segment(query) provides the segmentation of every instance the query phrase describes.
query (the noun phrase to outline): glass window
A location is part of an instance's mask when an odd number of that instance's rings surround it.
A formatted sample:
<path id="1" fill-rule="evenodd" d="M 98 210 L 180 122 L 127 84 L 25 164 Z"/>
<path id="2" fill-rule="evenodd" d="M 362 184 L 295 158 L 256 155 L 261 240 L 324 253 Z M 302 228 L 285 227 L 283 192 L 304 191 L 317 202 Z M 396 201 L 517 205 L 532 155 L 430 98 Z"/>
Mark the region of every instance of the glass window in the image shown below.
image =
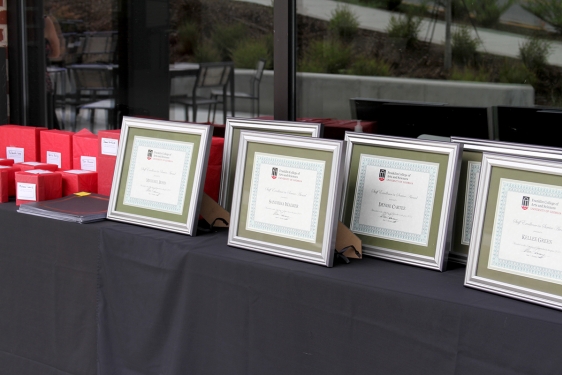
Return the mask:
<path id="1" fill-rule="evenodd" d="M 64 0 L 45 0 L 43 13 L 45 42 L 47 116 L 50 126 L 76 130 L 86 127 L 95 131 L 118 126 L 121 116 L 128 115 L 183 121 L 224 123 L 225 115 L 244 117 L 273 115 L 273 3 L 263 4 L 229 0 L 104 0 L 92 2 Z"/>
<path id="2" fill-rule="evenodd" d="M 297 117 L 348 119 L 358 116 L 350 102 L 350 98 L 368 98 L 383 101 L 408 101 L 424 104 L 470 107 L 515 106 L 529 107 L 535 105 L 562 106 L 562 28 L 550 14 L 546 2 L 530 1 L 520 4 L 510 0 L 478 0 L 470 1 L 452 0 L 452 19 L 450 25 L 452 65 L 449 69 L 445 64 L 445 43 L 447 32 L 445 1 L 357 0 L 337 1 L 303 0 L 297 2 L 298 23 L 297 82 Z M 393 116 L 405 110 L 394 105 Z M 374 117 L 364 114 L 363 120 L 380 120 Z M 453 121 L 449 132 L 455 133 Z"/>

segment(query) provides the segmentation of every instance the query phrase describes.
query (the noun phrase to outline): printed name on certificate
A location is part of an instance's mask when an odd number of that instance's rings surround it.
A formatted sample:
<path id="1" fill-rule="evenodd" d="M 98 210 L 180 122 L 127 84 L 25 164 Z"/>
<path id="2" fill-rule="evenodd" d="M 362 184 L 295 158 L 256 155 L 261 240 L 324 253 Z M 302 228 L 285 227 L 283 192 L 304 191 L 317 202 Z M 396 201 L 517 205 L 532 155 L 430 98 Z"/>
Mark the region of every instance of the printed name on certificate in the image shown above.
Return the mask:
<path id="1" fill-rule="evenodd" d="M 393 158 L 362 154 L 360 158 L 356 188 L 350 229 L 355 233 L 407 243 L 424 246 L 428 244 L 439 165 L 435 163 Z"/>
<path id="2" fill-rule="evenodd" d="M 488 266 L 491 269 L 551 282 L 562 284 L 562 187 L 501 178 L 494 221 Z"/>
<path id="3" fill-rule="evenodd" d="M 181 215 L 183 211 L 193 149 L 193 143 L 135 136 L 132 150 L 129 170 L 123 204 L 148 209 Z"/>
<path id="4" fill-rule="evenodd" d="M 324 177 L 325 162 L 314 160 L 262 153 L 255 153 L 246 226 L 247 230 L 268 234 L 314 243 L 316 239 Z"/>

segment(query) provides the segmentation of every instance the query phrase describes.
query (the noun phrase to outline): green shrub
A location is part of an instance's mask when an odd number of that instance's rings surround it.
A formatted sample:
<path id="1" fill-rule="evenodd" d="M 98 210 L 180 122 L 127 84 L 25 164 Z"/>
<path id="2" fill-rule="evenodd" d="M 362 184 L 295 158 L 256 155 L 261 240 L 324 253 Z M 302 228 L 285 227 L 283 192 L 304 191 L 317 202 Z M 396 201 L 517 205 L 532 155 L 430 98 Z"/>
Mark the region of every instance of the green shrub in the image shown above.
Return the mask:
<path id="1" fill-rule="evenodd" d="M 227 25 L 223 24 L 216 25 L 212 33 L 211 38 L 215 48 L 220 52 L 221 60 L 226 61 L 230 59 L 231 52 L 235 49 L 238 43 L 246 37 L 247 30 L 245 25 L 240 23 Z"/>
<path id="2" fill-rule="evenodd" d="M 524 65 L 530 70 L 534 72 L 537 72 L 541 70 L 547 65 L 548 55 L 550 54 L 551 46 L 549 42 L 535 38 L 530 38 L 519 47 L 519 55 Z"/>
<path id="3" fill-rule="evenodd" d="M 262 38 L 264 38 L 264 42 L 267 48 L 267 52 L 268 60 L 267 59 L 266 64 L 265 68 L 268 69 L 273 69 L 274 46 L 274 39 L 273 34 L 267 34 Z"/>
<path id="4" fill-rule="evenodd" d="M 323 73 L 329 73 L 333 74 L 340 73 L 348 67 L 351 61 L 352 55 L 352 51 L 351 47 L 337 40 L 329 40 L 327 41 L 318 41 L 312 42 L 307 51 L 305 56 L 300 65 L 300 71 Z"/>
<path id="5" fill-rule="evenodd" d="M 399 12 L 405 14 L 409 14 L 420 17 L 425 17 L 429 12 L 429 0 L 418 0 L 420 1 L 402 3 L 398 9 Z"/>
<path id="6" fill-rule="evenodd" d="M 469 11 L 473 14 L 477 23 L 483 26 L 488 27 L 493 26 L 498 23 L 501 15 L 509 8 L 514 4 L 515 0 L 508 0 L 504 3 L 500 5 L 497 0 L 471 0 L 465 2 L 467 6 Z"/>
<path id="7" fill-rule="evenodd" d="M 361 56 L 357 60 L 353 62 L 351 67 L 348 73 L 354 75 L 369 76 L 390 76 L 390 65 L 384 61 L 380 59 L 371 59 Z"/>
<path id="8" fill-rule="evenodd" d="M 468 64 L 474 61 L 477 53 L 477 49 L 480 43 L 478 39 L 472 37 L 470 30 L 467 26 L 459 26 L 453 31 L 451 44 L 452 50 L 452 56 L 453 60 L 460 64 Z"/>
<path id="9" fill-rule="evenodd" d="M 319 73 L 327 73 L 324 65 L 321 59 L 317 59 L 305 58 L 298 63 L 298 68 L 296 69 L 300 72 Z"/>
<path id="10" fill-rule="evenodd" d="M 527 0 L 522 2 L 522 6 L 527 10 L 551 25 L 560 33 L 562 34 L 562 0 Z"/>
<path id="11" fill-rule="evenodd" d="M 178 45 L 178 49 L 180 53 L 191 54 L 197 49 L 197 44 L 199 35 L 198 28 L 196 23 L 192 21 L 188 21 L 179 26 L 177 31 Z"/>
<path id="12" fill-rule="evenodd" d="M 331 33 L 336 36 L 346 41 L 350 41 L 357 35 L 358 31 L 359 23 L 356 15 L 351 11 L 347 5 L 342 5 L 338 4 L 335 10 L 331 14 L 331 18 L 329 22 L 328 28 Z"/>
<path id="13" fill-rule="evenodd" d="M 550 102 L 552 103 L 548 104 L 554 107 L 562 107 L 562 96 L 560 93 L 553 90 L 551 93 L 551 98 Z"/>
<path id="14" fill-rule="evenodd" d="M 463 81 L 476 82 L 490 82 L 490 75 L 488 71 L 484 69 L 479 69 L 475 70 L 467 68 L 460 69 L 456 67 L 454 67 L 450 77 L 451 80 Z"/>
<path id="15" fill-rule="evenodd" d="M 511 63 L 506 60 L 500 68 L 499 75 L 499 81 L 503 83 L 531 84 L 532 86 L 536 81 L 536 77 L 524 64 L 520 63 Z"/>
<path id="16" fill-rule="evenodd" d="M 397 17 L 391 16 L 391 20 L 387 29 L 388 36 L 392 38 L 399 38 L 405 40 L 407 47 L 413 47 L 416 45 L 421 24 L 422 19 L 410 13 Z"/>
<path id="17" fill-rule="evenodd" d="M 210 62 L 216 62 L 221 60 L 221 55 L 214 45 L 208 41 L 206 42 L 200 43 L 194 53 L 194 60 L 199 63 Z"/>
<path id="18" fill-rule="evenodd" d="M 236 68 L 247 69 L 255 69 L 257 63 L 260 58 L 264 58 L 268 61 L 272 60 L 268 53 L 268 47 L 264 38 L 261 39 L 246 39 L 240 42 L 232 52 L 232 59 Z"/>

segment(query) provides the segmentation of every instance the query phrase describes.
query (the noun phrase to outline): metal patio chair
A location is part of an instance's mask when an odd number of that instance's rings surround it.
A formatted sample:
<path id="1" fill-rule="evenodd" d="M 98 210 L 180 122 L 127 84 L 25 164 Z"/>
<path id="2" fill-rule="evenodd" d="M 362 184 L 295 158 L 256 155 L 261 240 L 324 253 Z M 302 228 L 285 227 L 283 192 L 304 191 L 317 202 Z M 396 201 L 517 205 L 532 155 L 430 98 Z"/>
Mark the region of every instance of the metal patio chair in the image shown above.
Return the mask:
<path id="1" fill-rule="evenodd" d="M 256 65 L 256 70 L 254 74 L 250 79 L 250 92 L 235 92 L 233 96 L 237 99 L 244 99 L 251 100 L 251 104 L 252 116 L 254 115 L 255 104 L 257 104 L 257 110 L 256 117 L 259 117 L 260 107 L 260 85 L 266 63 L 266 59 L 259 59 Z M 218 90 L 212 90 L 212 98 L 219 98 L 222 93 Z M 213 115 L 213 121 L 214 123 L 216 108 L 216 104 L 223 104 L 225 103 L 220 101 L 214 104 Z M 230 92 L 227 92 L 225 96 L 230 97 Z"/>
<path id="2" fill-rule="evenodd" d="M 233 73 L 234 65 L 232 62 L 214 62 L 212 63 L 200 63 L 199 70 L 194 85 L 191 91 L 191 95 L 175 95 L 171 97 L 170 103 L 182 105 L 185 107 L 186 121 L 189 121 L 188 107 L 193 107 L 192 121 L 196 123 L 198 106 L 207 105 L 209 106 L 208 122 L 210 118 L 211 106 L 226 100 L 228 86 Z M 211 93 L 213 89 L 220 93 L 220 97 Z"/>

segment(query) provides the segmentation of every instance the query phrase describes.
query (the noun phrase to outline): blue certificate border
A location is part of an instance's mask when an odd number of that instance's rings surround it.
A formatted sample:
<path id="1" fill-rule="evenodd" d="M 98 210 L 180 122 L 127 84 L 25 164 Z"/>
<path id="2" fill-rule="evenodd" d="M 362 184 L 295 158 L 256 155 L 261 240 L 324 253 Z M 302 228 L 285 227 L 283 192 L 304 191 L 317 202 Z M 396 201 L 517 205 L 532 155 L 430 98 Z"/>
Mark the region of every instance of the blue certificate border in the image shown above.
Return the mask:
<path id="1" fill-rule="evenodd" d="M 255 154 L 250 195 L 250 208 L 247 221 L 246 229 L 282 236 L 286 236 L 295 239 L 310 242 L 316 242 L 317 229 L 325 166 L 325 162 L 305 159 L 286 157 L 280 157 L 269 154 L 257 153 Z M 255 216 L 256 203 L 260 172 L 262 164 L 274 164 L 282 167 L 316 171 L 317 175 L 314 192 L 313 205 L 313 210 L 311 230 L 307 231 L 275 225 L 254 220 Z"/>
<path id="2" fill-rule="evenodd" d="M 361 154 L 357 187 L 352 219 L 351 224 L 352 231 L 372 236 L 427 246 L 430 229 L 439 165 L 432 163 L 422 163 L 410 160 L 378 157 L 365 154 Z M 396 170 L 429 173 L 428 187 L 421 234 L 416 234 L 372 226 L 359 223 L 360 209 L 362 205 L 366 174 L 366 170 L 368 166 L 373 166 Z"/>
<path id="3" fill-rule="evenodd" d="M 494 225 L 493 237 L 489 261 L 488 268 L 529 276 L 534 276 L 540 279 L 556 280 L 562 283 L 562 271 L 527 264 L 503 259 L 499 258 L 499 250 L 503 232 L 504 219 L 506 207 L 507 194 L 510 192 L 533 195 L 548 198 L 553 198 L 562 199 L 562 188 L 552 187 L 548 185 L 529 184 L 521 181 L 511 180 L 502 178 L 500 181 L 500 189 L 498 197 L 498 203 Z"/>
<path id="4" fill-rule="evenodd" d="M 467 186 L 465 198 L 465 202 L 463 220 L 463 224 L 461 244 L 466 245 L 470 245 L 471 231 L 472 231 L 475 203 L 478 185 L 478 179 L 475 177 L 480 173 L 481 167 L 481 162 L 468 161 L 467 182 Z"/>
<path id="5" fill-rule="evenodd" d="M 124 205 L 129 205 L 154 210 L 172 213 L 173 214 L 181 215 L 183 211 L 185 198 L 185 192 L 188 180 L 192 154 L 194 144 L 188 142 L 168 141 L 143 137 L 135 136 L 134 140 L 128 177 L 123 202 Z M 176 205 L 156 202 L 144 199 L 133 198 L 130 196 L 134 174 L 138 151 L 138 147 L 150 147 L 174 151 L 185 152 L 184 167 L 180 185 L 178 201 Z"/>

